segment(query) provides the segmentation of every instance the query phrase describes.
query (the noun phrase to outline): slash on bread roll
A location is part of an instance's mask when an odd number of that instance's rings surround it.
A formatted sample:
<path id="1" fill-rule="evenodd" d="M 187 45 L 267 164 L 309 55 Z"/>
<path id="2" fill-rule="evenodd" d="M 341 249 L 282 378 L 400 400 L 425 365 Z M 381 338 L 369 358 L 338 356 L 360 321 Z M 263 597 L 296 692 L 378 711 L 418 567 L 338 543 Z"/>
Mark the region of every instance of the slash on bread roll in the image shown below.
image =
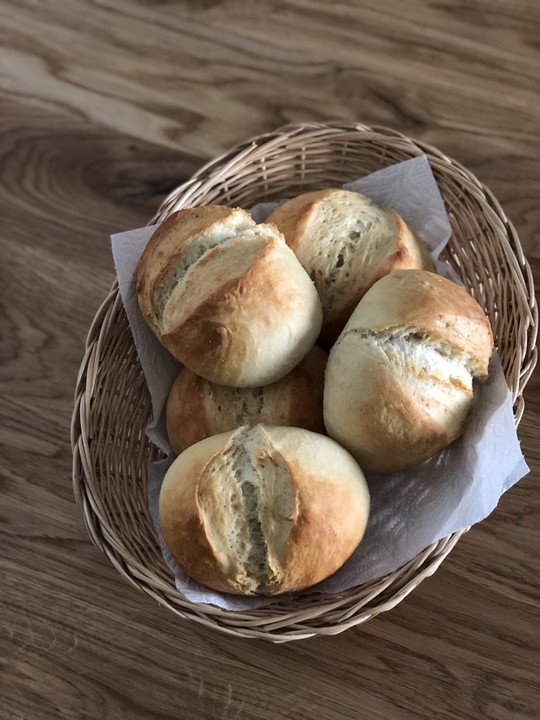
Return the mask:
<path id="1" fill-rule="evenodd" d="M 364 470 L 397 470 L 423 461 L 444 448 L 460 435 L 473 398 L 473 379 L 486 380 L 493 346 L 492 331 L 488 320 L 478 303 L 461 287 L 435 274 L 419 270 L 394 271 L 377 282 L 362 299 L 330 353 L 325 376 L 324 416 L 327 433 L 350 451 Z"/>
<path id="2" fill-rule="evenodd" d="M 274 211 L 266 220 L 278 228 L 316 285 L 323 307 L 323 325 L 320 343 L 328 349 L 335 341 L 360 299 L 376 281 L 393 270 L 401 268 L 435 269 L 426 246 L 408 227 L 400 216 L 393 210 L 380 208 L 367 197 L 358 193 L 331 188 L 297 196 Z"/>
<path id="3" fill-rule="evenodd" d="M 303 429 L 257 425 L 210 437 L 190 447 L 178 457 L 167 472 L 161 490 L 159 507 L 161 531 L 168 548 L 180 567 L 197 582 L 223 592 L 251 595 L 273 595 L 301 590 L 317 583 L 333 573 L 349 558 L 363 536 L 369 514 L 369 494 L 363 474 L 354 459 L 340 446 L 329 438 Z"/>
<path id="4" fill-rule="evenodd" d="M 180 373 L 171 388 L 166 408 L 166 418 L 167 432 L 170 444 L 176 454 L 180 454 L 186 448 L 207 437 L 229 431 L 241 426 L 261 424 L 298 427 L 321 433 L 325 432 L 323 420 L 323 392 L 325 367 L 328 355 L 315 345 L 298 366 L 280 380 L 266 386 L 254 388 L 235 388 L 212 383 L 184 368 Z"/>
<path id="5" fill-rule="evenodd" d="M 240 387 L 260 386 L 276 381 L 293 369 L 314 344 L 321 328 L 322 310 L 315 287 L 279 232 L 270 225 L 256 225 L 245 211 L 218 206 L 208 206 L 179 211 L 172 215 L 156 229 L 144 251 L 138 267 L 138 296 L 142 313 L 159 340 L 173 355 L 192 371 L 216 383 Z"/>

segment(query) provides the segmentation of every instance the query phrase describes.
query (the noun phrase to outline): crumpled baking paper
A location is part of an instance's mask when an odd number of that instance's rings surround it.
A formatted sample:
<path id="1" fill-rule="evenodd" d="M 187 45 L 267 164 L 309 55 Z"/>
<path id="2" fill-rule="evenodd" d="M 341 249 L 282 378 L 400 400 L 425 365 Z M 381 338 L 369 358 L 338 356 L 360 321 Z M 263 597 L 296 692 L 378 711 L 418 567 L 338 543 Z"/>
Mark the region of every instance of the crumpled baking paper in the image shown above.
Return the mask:
<path id="1" fill-rule="evenodd" d="M 336 593 L 381 577 L 397 569 L 433 543 L 455 532 L 466 529 L 488 516 L 497 506 L 500 496 L 528 472 L 516 433 L 511 398 L 496 351 L 491 359 L 488 382 L 475 384 L 475 400 L 462 436 L 444 451 L 420 465 L 395 473 L 366 473 L 371 495 L 371 512 L 365 536 L 352 557 L 331 577 L 303 593 Z M 164 410 L 169 390 L 181 367 L 160 344 L 146 325 L 138 306 L 135 284 L 136 269 L 141 254 L 155 227 L 147 227 L 112 235 L 112 246 L 119 286 L 136 347 L 152 398 L 153 418 L 147 429 L 148 438 L 167 455 L 167 459 L 152 464 L 149 471 L 148 490 L 149 508 L 161 545 L 165 561 L 174 573 L 177 589 L 191 602 L 213 604 L 225 609 L 243 611 L 279 602 L 279 598 L 243 597 L 220 593 L 194 583 L 175 563 L 165 545 L 159 529 L 158 498 L 164 474 L 174 459 L 165 431 Z M 436 261 L 451 236 L 451 229 L 440 193 L 426 157 L 422 156 L 385 168 L 342 187 L 366 194 L 380 205 L 393 207 L 425 242 Z M 254 219 L 261 223 L 279 203 L 263 203 L 251 209 Z M 460 280 L 448 264 L 437 262 L 437 271 L 456 282 Z"/>

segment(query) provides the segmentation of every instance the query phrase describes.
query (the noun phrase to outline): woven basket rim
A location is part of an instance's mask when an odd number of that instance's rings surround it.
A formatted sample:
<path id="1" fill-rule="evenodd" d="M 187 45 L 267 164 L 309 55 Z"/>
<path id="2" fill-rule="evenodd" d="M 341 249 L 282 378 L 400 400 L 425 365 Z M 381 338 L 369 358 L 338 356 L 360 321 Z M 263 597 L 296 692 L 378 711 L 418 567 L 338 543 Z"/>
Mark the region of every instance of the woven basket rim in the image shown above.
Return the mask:
<path id="1" fill-rule="evenodd" d="M 71 429 L 73 456 L 73 483 L 76 500 L 82 508 L 85 521 L 91 539 L 109 558 L 118 571 L 131 583 L 180 616 L 236 636 L 262 638 L 280 642 L 323 634 L 337 634 L 393 607 L 436 570 L 465 531 L 443 538 L 404 566 L 403 577 L 395 572 L 374 582 L 387 583 L 388 593 L 372 605 L 359 601 L 359 609 L 354 609 L 354 592 L 338 593 L 334 602 L 325 597 L 323 602 L 331 606 L 340 604 L 342 596 L 349 595 L 349 609 L 338 622 L 325 624 L 326 613 L 313 612 L 309 606 L 296 611 L 289 609 L 278 614 L 279 603 L 257 611 L 229 611 L 213 606 L 188 602 L 169 584 L 126 555 L 123 547 L 114 536 L 114 529 L 106 526 L 94 501 L 91 485 L 94 470 L 91 466 L 87 427 L 94 390 L 89 380 L 100 361 L 100 354 L 105 338 L 104 328 L 122 308 L 116 280 L 109 294 L 98 310 L 90 327 L 77 382 Z M 219 178 L 260 150 L 268 152 L 293 138 L 301 138 L 303 142 L 316 142 L 332 133 L 358 140 L 359 133 L 392 139 L 427 155 L 429 162 L 450 165 L 485 200 L 486 212 L 493 213 L 492 221 L 500 224 L 508 244 L 508 256 L 514 277 L 528 301 L 526 331 L 521 339 L 522 358 L 518 383 L 512 388 L 517 426 L 524 411 L 523 391 L 537 361 L 536 345 L 538 314 L 532 273 L 515 230 L 494 195 L 467 169 L 428 144 L 413 140 L 390 128 L 350 123 L 310 123 L 286 125 L 273 132 L 262 134 L 237 145 L 204 165 L 188 180 L 170 193 L 148 224 L 156 224 L 181 197 L 185 203 L 190 197 L 217 182 Z"/>

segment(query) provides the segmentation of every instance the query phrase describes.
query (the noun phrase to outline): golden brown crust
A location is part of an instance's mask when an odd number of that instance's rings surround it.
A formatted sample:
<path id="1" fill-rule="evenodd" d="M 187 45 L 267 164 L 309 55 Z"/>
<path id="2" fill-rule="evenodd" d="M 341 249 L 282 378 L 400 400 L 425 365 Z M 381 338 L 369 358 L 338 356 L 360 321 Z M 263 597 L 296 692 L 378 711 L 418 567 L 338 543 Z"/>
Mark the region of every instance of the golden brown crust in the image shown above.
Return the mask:
<path id="1" fill-rule="evenodd" d="M 224 428 L 220 431 L 213 432 L 212 414 L 207 413 L 204 388 L 208 382 L 185 367 L 177 377 L 170 390 L 166 408 L 166 425 L 169 442 L 174 452 L 178 455 L 186 448 L 209 436 L 233 428 Z"/>
<path id="2" fill-rule="evenodd" d="M 276 588 L 272 591 L 273 595 L 297 591 L 308 588 L 320 582 L 334 573 L 348 560 L 362 539 L 365 527 L 354 510 L 357 500 L 349 487 L 344 487 L 306 471 L 298 461 L 289 463 L 289 468 L 298 498 L 298 506 L 287 544 L 280 571 L 277 575 Z M 321 555 L 321 546 L 326 548 L 327 552 Z"/>
<path id="3" fill-rule="evenodd" d="M 392 210 L 388 210 L 395 218 L 397 230 L 396 235 L 397 248 L 395 252 L 385 258 L 379 266 L 375 268 L 373 274 L 363 285 L 362 293 L 356 294 L 350 302 L 326 316 L 319 340 L 321 346 L 327 349 L 331 348 L 347 323 L 354 310 L 365 293 L 379 280 L 397 269 L 422 269 L 435 272 L 435 268 L 432 258 L 424 243 L 414 235 L 398 214 Z"/>
<path id="4" fill-rule="evenodd" d="M 294 342 L 300 347 L 285 353 L 282 347 L 276 347 L 275 357 L 268 349 L 268 372 L 262 375 L 261 382 L 242 382 L 242 372 L 250 372 L 250 365 L 259 354 L 263 340 L 269 342 L 269 328 L 279 335 L 286 326 L 287 319 L 302 314 L 303 287 L 296 287 L 283 272 L 283 266 L 276 256 L 279 251 L 276 239 L 269 239 L 245 273 L 231 279 L 207 294 L 197 306 L 190 308 L 182 317 L 178 317 L 176 326 L 160 338 L 163 345 L 193 371 L 214 382 L 232 386 L 265 384 L 276 381 L 288 373 L 301 359 L 313 344 L 321 321 L 320 310 L 315 294 L 310 300 L 316 317 L 298 329 Z M 199 272 L 190 279 L 193 285 L 198 284 Z M 221 251 L 218 247 L 213 256 L 214 262 Z M 202 264 L 198 271 L 205 273 Z M 306 340 L 299 342 L 305 336 Z"/>
<path id="5" fill-rule="evenodd" d="M 328 356 L 321 348 L 314 346 L 304 359 L 287 377 L 287 382 L 290 387 L 288 404 L 283 422 L 275 422 L 274 415 L 261 418 L 260 422 L 270 425 L 284 425 L 301 428 L 322 434 L 326 433 L 323 418 L 323 404 L 324 374 Z"/>
<path id="6" fill-rule="evenodd" d="M 179 454 L 186 448 L 207 437 L 229 431 L 244 425 L 254 425 L 259 424 L 293 426 L 324 434 L 323 403 L 324 372 L 328 355 L 321 349 L 315 346 L 291 372 L 279 381 L 259 388 L 236 388 L 219 385 L 206 380 L 186 368 L 181 371 L 170 390 L 166 411 L 166 422 L 169 441 L 175 453 Z"/>
<path id="7" fill-rule="evenodd" d="M 489 322 L 477 302 L 457 285 L 433 273 L 419 270 L 398 270 L 384 277 L 364 296 L 330 354 L 325 377 L 324 416 L 328 433 L 350 451 L 365 470 L 384 471 L 398 470 L 422 462 L 440 451 L 460 435 L 473 398 L 472 377 L 485 378 L 493 345 Z"/>
<path id="8" fill-rule="evenodd" d="M 435 268 L 427 247 L 410 229 L 396 211 L 390 208 L 384 209 L 377 206 L 368 198 L 357 193 L 331 188 L 301 195 L 287 202 L 269 216 L 268 221 L 276 225 L 316 285 L 323 305 L 324 320 L 319 342 L 327 350 L 336 340 L 357 304 L 372 285 L 385 275 L 396 269 L 418 268 L 433 271 Z"/>
<path id="9" fill-rule="evenodd" d="M 178 564 L 186 570 L 191 566 L 192 558 L 196 558 L 198 582 L 204 583 L 219 575 L 219 566 L 205 530 L 204 522 L 200 512 L 197 496 L 199 487 L 199 479 L 209 458 L 196 456 L 189 466 L 189 472 L 183 473 L 181 478 L 177 478 L 172 482 L 164 482 L 159 502 L 160 528 L 168 548 Z"/>
<path id="10" fill-rule="evenodd" d="M 289 200 L 271 213 L 265 222 L 275 225 L 284 236 L 289 247 L 296 252 L 299 244 L 305 233 L 308 223 L 316 209 L 322 201 L 332 198 L 333 194 L 344 192 L 336 188 L 328 188 L 323 190 L 306 193 L 298 196 Z"/>
<path id="11" fill-rule="evenodd" d="M 180 318 L 173 330 L 162 335 L 161 342 L 174 356 L 182 359 L 187 367 L 213 381 L 233 385 L 238 365 L 243 362 L 247 352 L 239 326 L 244 324 L 249 327 L 251 316 L 257 317 L 261 311 L 261 320 L 266 307 L 275 308 L 278 312 L 283 310 L 283 300 L 276 291 L 264 270 L 265 262 L 273 248 L 271 244 L 267 244 L 245 275 L 232 278 L 206 296 L 198 306 L 190 309 L 189 313 Z M 261 306 L 261 297 L 265 297 L 265 304 Z M 214 257 L 220 252 L 218 248 L 214 253 Z M 204 272 L 204 265 L 199 269 Z"/>
<path id="12" fill-rule="evenodd" d="M 155 305 L 155 291 L 167 274 L 171 266 L 194 236 L 199 235 L 217 223 L 222 223 L 241 213 L 247 215 L 243 210 L 214 205 L 184 209 L 172 214 L 158 226 L 146 246 L 139 261 L 137 276 L 137 288 L 140 306 L 143 314 L 152 328 L 158 328 L 160 320 Z"/>
<path id="13" fill-rule="evenodd" d="M 412 231 L 406 224 L 399 214 L 392 209 L 388 209 L 387 212 L 392 215 L 396 229 L 396 242 L 397 248 L 395 252 L 385 259 L 374 274 L 370 282 L 366 285 L 365 292 L 371 288 L 378 280 L 392 272 L 399 269 L 421 269 L 435 272 L 435 266 L 427 247 Z"/>
<path id="14" fill-rule="evenodd" d="M 178 564 L 196 581 L 218 590 L 240 594 L 279 594 L 298 591 L 315 584 L 334 572 L 349 558 L 363 536 L 369 512 L 369 495 L 363 474 L 351 457 L 339 446 L 328 438 L 301 429 L 259 426 L 251 429 L 244 428 L 207 439 L 190 448 L 177 459 L 166 475 L 160 497 L 160 521 L 165 542 Z M 245 493 L 255 493 L 256 500 L 250 502 Z M 251 520 L 256 511 L 257 521 Z"/>
<path id="15" fill-rule="evenodd" d="M 184 211 L 167 220 L 155 231 L 139 264 L 139 302 L 143 313 L 159 340 L 172 355 L 194 372 L 214 382 L 234 386 L 255 386 L 271 383 L 288 373 L 305 355 L 316 340 L 322 321 L 320 301 L 312 283 L 279 232 L 270 225 L 256 225 L 244 210 L 208 206 Z"/>
<path id="16" fill-rule="evenodd" d="M 366 295 L 351 321 L 351 327 L 365 327 L 378 333 L 395 327 L 413 328 L 420 333 L 427 333 L 434 342 L 438 342 L 453 348 L 455 352 L 471 358 L 478 380 L 487 377 L 488 365 L 493 349 L 493 336 L 489 320 L 476 300 L 458 285 L 434 273 L 413 269 L 396 271 L 382 279 L 378 285 L 376 293 Z"/>
<path id="17" fill-rule="evenodd" d="M 445 422 L 437 421 L 430 412 L 432 404 L 439 402 L 439 398 L 423 391 L 422 385 L 397 376 L 394 367 L 378 363 L 373 372 L 369 372 L 369 367 L 364 359 L 358 361 L 358 371 L 363 378 L 367 372 L 372 384 L 370 398 L 365 402 L 360 397 L 354 418 L 347 418 L 355 426 L 350 438 L 341 438 L 345 445 L 353 454 L 363 469 L 378 471 L 395 471 L 424 461 L 442 450 L 460 435 L 463 429 L 463 420 L 472 400 L 472 391 L 465 387 L 462 393 L 456 393 L 461 406 L 452 408 L 444 415 Z M 434 382 L 444 383 L 445 378 L 436 378 Z"/>

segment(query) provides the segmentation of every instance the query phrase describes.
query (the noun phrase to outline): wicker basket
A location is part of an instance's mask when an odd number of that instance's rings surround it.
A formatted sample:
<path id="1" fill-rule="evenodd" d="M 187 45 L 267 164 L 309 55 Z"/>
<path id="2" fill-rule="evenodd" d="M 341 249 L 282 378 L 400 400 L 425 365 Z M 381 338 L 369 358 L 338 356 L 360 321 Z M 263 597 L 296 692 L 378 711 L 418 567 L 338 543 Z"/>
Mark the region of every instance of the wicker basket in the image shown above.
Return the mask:
<path id="1" fill-rule="evenodd" d="M 126 579 L 178 615 L 236 636 L 257 637 L 282 642 L 322 634 L 337 634 L 395 606 L 438 567 L 462 534 L 458 532 L 430 546 L 402 568 L 379 580 L 336 595 L 283 600 L 262 609 L 246 612 L 230 612 L 208 605 L 190 603 L 176 591 L 171 573 L 165 565 L 147 507 L 147 467 L 159 454 L 143 434 L 151 413 L 150 401 L 116 283 L 95 317 L 88 336 L 85 356 L 78 379 L 72 426 L 75 495 L 83 510 L 90 537 Z M 516 424 L 524 410 L 523 390 L 536 362 L 537 309 L 532 276 L 515 231 L 494 196 L 470 172 L 434 148 L 387 129 L 350 124 L 287 126 L 242 144 L 206 166 L 169 196 L 151 222 L 159 222 L 179 208 L 214 203 L 248 207 L 257 202 L 344 183 L 388 165 L 426 153 L 446 205 L 453 232 L 446 254 L 467 287 L 489 315 L 509 387 L 513 394 Z"/>

